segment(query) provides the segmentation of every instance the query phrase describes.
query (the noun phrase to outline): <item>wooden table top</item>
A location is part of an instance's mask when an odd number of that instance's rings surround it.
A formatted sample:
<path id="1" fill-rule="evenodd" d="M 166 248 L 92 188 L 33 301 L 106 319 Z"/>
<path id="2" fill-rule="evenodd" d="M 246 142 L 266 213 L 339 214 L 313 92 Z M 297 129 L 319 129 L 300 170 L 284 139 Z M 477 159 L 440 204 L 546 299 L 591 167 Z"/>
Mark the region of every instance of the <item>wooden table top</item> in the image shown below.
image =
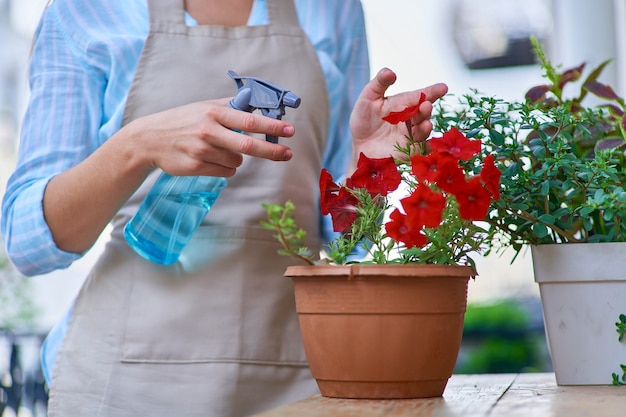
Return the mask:
<path id="1" fill-rule="evenodd" d="M 446 388 L 443 397 L 423 399 L 389 400 L 355 400 L 327 398 L 318 395 L 257 415 L 259 417 L 403 417 L 407 416 L 436 417 L 612 417 L 626 417 L 626 386 L 557 386 L 553 373 L 526 373 L 524 374 L 499 374 L 453 375 Z"/>

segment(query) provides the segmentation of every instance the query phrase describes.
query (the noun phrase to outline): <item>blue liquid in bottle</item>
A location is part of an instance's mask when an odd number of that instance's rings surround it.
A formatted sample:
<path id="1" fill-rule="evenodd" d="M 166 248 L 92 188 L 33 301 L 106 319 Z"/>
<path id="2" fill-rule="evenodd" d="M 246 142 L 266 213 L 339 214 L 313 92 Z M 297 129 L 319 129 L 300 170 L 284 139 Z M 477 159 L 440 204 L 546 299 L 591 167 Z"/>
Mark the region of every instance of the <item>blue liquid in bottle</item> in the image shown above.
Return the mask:
<path id="1" fill-rule="evenodd" d="M 137 212 L 124 228 L 124 235 L 127 242 L 136 252 L 146 259 L 159 264 L 168 265 L 177 261 L 181 253 L 227 183 L 227 179 L 220 177 L 196 176 L 188 176 L 176 177 L 163 172 L 159 177 L 157 181 L 141 204 Z"/>

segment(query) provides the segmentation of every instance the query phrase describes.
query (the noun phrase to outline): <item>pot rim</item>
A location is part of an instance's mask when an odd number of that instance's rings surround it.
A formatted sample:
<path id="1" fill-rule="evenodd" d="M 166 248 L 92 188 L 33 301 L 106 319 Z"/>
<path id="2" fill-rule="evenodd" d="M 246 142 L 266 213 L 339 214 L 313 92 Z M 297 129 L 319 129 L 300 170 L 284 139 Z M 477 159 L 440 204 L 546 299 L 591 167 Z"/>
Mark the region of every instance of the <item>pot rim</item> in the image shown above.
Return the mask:
<path id="1" fill-rule="evenodd" d="M 546 283 L 626 281 L 626 259 L 623 254 L 626 249 L 626 242 L 596 242 L 594 243 L 571 243 L 547 244 L 531 246 L 531 257 L 535 283 L 541 284 Z"/>
<path id="2" fill-rule="evenodd" d="M 424 276 L 443 276 L 474 277 L 478 275 L 472 266 L 466 265 L 443 265 L 421 264 L 351 264 L 349 265 L 304 265 L 288 266 L 284 274 L 285 277 L 303 277 L 326 276 L 344 277 L 359 276 L 413 276 L 417 275 Z M 408 271 L 415 271 L 412 273 Z"/>

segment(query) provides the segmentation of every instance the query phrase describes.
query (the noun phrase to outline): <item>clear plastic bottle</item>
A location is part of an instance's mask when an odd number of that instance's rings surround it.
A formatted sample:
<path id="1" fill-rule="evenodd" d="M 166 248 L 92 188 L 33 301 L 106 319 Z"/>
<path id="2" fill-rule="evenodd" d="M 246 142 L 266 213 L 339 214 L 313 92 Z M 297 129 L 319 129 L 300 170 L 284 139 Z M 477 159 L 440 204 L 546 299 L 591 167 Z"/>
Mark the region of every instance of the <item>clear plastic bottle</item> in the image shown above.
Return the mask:
<path id="1" fill-rule="evenodd" d="M 124 235 L 127 242 L 138 254 L 151 261 L 159 264 L 168 265 L 177 261 L 182 251 L 220 194 L 227 184 L 227 179 L 220 177 L 196 176 L 172 176 L 164 172 L 159 177 L 155 184 L 141 204 L 137 212 L 124 228 Z"/>

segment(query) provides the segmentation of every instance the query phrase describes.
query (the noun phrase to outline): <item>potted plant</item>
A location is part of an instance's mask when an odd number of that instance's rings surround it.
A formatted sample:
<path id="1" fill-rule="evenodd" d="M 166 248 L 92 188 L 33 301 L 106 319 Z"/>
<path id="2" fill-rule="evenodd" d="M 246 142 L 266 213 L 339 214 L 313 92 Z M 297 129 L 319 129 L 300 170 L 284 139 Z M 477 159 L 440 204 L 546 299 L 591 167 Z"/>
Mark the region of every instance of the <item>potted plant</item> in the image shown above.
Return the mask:
<path id="1" fill-rule="evenodd" d="M 499 199 L 486 219 L 492 234 L 491 249 L 513 248 L 515 255 L 530 245 L 536 282 L 539 284 L 549 348 L 558 383 L 563 385 L 578 384 L 610 384 L 611 375 L 620 359 L 626 358 L 626 345 L 614 343 L 614 321 L 622 312 L 626 286 L 626 146 L 626 104 L 611 87 L 597 81 L 608 61 L 593 69 L 584 79 L 585 64 L 563 71 L 551 64 L 539 44 L 533 41 L 547 83 L 530 89 L 524 98 L 518 101 L 506 101 L 472 91 L 453 103 L 448 102 L 438 106 L 433 115 L 436 130 L 448 130 L 455 126 L 469 137 L 483 140 L 483 152 L 496 156 L 496 164 L 503 172 Z M 595 103 L 587 104 L 594 97 Z"/>
<path id="2" fill-rule="evenodd" d="M 355 172 L 342 184 L 337 184 L 325 169 L 320 174 L 321 211 L 332 218 L 333 228 L 339 235 L 330 243 L 322 258 L 309 252 L 304 243 L 305 233 L 295 224 L 293 203 L 266 204 L 267 219 L 262 226 L 273 231 L 282 245 L 281 253 L 303 260 L 306 265 L 289 267 L 285 274 L 293 281 L 303 343 L 311 370 L 323 396 L 349 398 L 411 398 L 441 396 L 455 365 L 461 341 L 469 278 L 477 275 L 470 253 L 481 253 L 490 232 L 476 222 L 484 219 L 498 196 L 500 174 L 491 156 L 481 157 L 481 141 L 466 138 L 458 129 L 452 129 L 424 143 L 412 139 L 410 120 L 419 108 L 419 104 L 383 118 L 390 123 L 407 123 L 407 146 L 396 146 L 401 158 L 369 158 L 361 153 Z M 354 257 L 359 249 L 366 253 L 363 257 Z"/>

